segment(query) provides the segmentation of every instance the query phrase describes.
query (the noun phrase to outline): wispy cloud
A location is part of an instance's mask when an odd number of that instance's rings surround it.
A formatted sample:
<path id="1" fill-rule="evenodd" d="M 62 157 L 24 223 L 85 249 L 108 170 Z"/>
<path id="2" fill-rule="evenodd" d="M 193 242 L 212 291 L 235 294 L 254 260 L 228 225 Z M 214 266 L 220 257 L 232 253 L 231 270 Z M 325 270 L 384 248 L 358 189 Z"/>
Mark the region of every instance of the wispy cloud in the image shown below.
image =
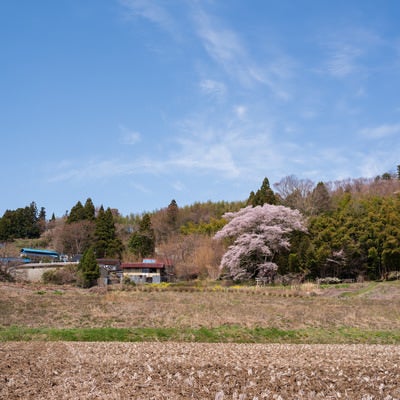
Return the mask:
<path id="1" fill-rule="evenodd" d="M 156 174 L 165 172 L 166 165 L 165 161 L 154 160 L 150 157 L 143 157 L 134 161 L 127 161 L 120 158 L 108 159 L 103 159 L 95 158 L 85 162 L 73 161 L 75 162 L 68 162 L 69 165 L 76 165 L 73 167 L 66 167 L 66 162 L 62 160 L 58 166 L 54 166 L 51 172 L 51 177 L 47 180 L 50 182 L 61 182 L 65 181 L 86 182 L 100 180 L 105 180 L 113 178 L 149 173 Z"/>
<path id="2" fill-rule="evenodd" d="M 400 123 L 398 124 L 383 124 L 379 126 L 373 127 L 364 128 L 359 131 L 359 134 L 365 138 L 370 139 L 379 139 L 395 135 L 399 135 L 400 133 Z"/>
<path id="3" fill-rule="evenodd" d="M 120 142 L 123 144 L 129 145 L 133 145 L 137 143 L 141 140 L 141 136 L 139 132 L 130 130 L 124 126 L 120 124 L 119 128 L 121 132 Z"/>
<path id="4" fill-rule="evenodd" d="M 320 179 L 328 159 L 332 167 L 329 173 L 345 178 L 354 170 L 354 157 L 342 148 L 321 144 L 307 148 L 301 134 L 287 128 L 289 119 L 292 127 L 303 123 L 310 124 L 320 121 L 321 113 L 317 103 L 308 99 L 308 89 L 295 80 L 296 62 L 276 45 L 268 49 L 268 40 L 261 46 L 246 42 L 246 37 L 232 27 L 222 15 L 216 16 L 201 1 L 191 6 L 186 5 L 179 11 L 187 17 L 190 10 L 193 23 L 190 27 L 191 44 L 200 45 L 202 56 L 206 55 L 206 59 L 198 62 L 205 69 L 192 71 L 192 82 L 198 82 L 195 95 L 203 95 L 189 115 L 170 116 L 170 122 L 176 126 L 175 134 L 159 140 L 157 146 L 146 152 L 145 148 L 134 161 L 126 154 L 117 159 L 95 160 L 74 168 L 64 166 L 53 180 L 82 180 L 145 175 L 150 174 L 165 177 L 176 190 L 182 190 L 187 183 L 187 177 L 204 176 L 241 182 L 264 175 L 281 175 L 290 174 L 299 167 L 312 178 Z M 373 37 L 361 34 L 355 37 L 336 33 L 323 43 L 323 54 L 319 53 L 319 65 L 324 65 L 323 78 L 328 74 L 336 78 L 345 78 L 353 75 L 363 69 L 362 62 L 370 47 L 377 45 Z M 120 0 L 130 17 L 143 18 L 167 32 L 174 34 L 184 25 L 178 23 L 167 2 L 140 0 Z M 358 129 L 359 136 L 374 139 L 400 134 L 400 124 L 383 125 Z M 273 100 L 289 101 L 292 97 L 292 85 L 297 89 L 297 93 L 304 93 L 299 109 L 283 109 L 281 101 L 276 108 Z M 122 143 L 134 145 L 142 139 L 139 132 L 120 126 Z M 312 85 L 310 93 L 319 93 L 320 88 Z M 218 101 L 216 107 L 210 107 L 209 99 Z M 271 101 L 271 92 L 276 98 Z"/>
<path id="5" fill-rule="evenodd" d="M 236 164 L 230 141 L 226 139 L 226 134 L 215 127 L 206 124 L 202 119 L 196 118 L 184 120 L 181 135 L 175 139 L 178 146 L 170 158 L 169 164 L 182 169 L 190 170 L 198 174 L 210 173 L 211 171 L 227 178 L 231 178 L 240 175 L 240 169 Z"/>
<path id="6" fill-rule="evenodd" d="M 151 190 L 147 187 L 143 185 L 136 182 L 132 183 L 131 182 L 131 186 L 135 189 L 142 193 L 147 193 L 145 194 L 151 193 Z"/>
<path id="7" fill-rule="evenodd" d="M 347 76 L 353 73 L 357 70 L 357 58 L 362 55 L 362 51 L 359 49 L 350 45 L 344 45 L 342 46 L 337 46 L 331 53 L 326 65 L 328 72 L 335 77 L 342 78 Z"/>
<path id="8" fill-rule="evenodd" d="M 120 4 L 124 6 L 127 11 L 127 16 L 131 18 L 134 17 L 141 17 L 146 19 L 156 24 L 165 30 L 171 33 L 175 32 L 174 24 L 174 20 L 170 14 L 162 7 L 153 1 L 143 0 L 119 0 Z"/>
<path id="9" fill-rule="evenodd" d="M 387 50 L 387 44 L 375 32 L 359 27 L 344 27 L 341 31 L 335 30 L 331 33 L 329 38 L 322 39 L 322 46 L 325 50 L 327 56 L 325 60 L 323 69 L 327 73 L 337 78 L 344 78 L 362 73 L 367 73 L 371 67 L 367 61 L 369 57 L 383 49 Z M 378 68 L 379 62 L 378 59 L 374 68 Z"/>
<path id="10" fill-rule="evenodd" d="M 244 56 L 244 49 L 239 38 L 234 31 L 218 26 L 213 26 L 210 17 L 203 12 L 199 12 L 197 16 L 198 28 L 198 33 L 203 42 L 204 47 L 209 54 L 217 63 L 225 65 L 231 62 L 238 62 L 236 61 Z"/>
<path id="11" fill-rule="evenodd" d="M 236 115 L 239 119 L 244 119 L 247 113 L 247 107 L 243 105 L 238 105 L 234 107 L 234 111 Z"/>
<path id="12" fill-rule="evenodd" d="M 179 131 L 177 136 L 168 138 L 158 149 L 152 148 L 152 154 L 143 152 L 141 156 L 132 161 L 126 154 L 114 159 L 97 157 L 89 161 L 60 162 L 59 167 L 51 168 L 51 182 L 73 181 L 80 182 L 102 180 L 130 176 L 142 176 L 146 174 L 169 177 L 181 176 L 180 185 L 184 187 L 182 181 L 186 176 L 209 176 L 226 180 L 235 179 L 248 179 L 249 170 L 254 175 L 263 169 L 267 163 L 275 166 L 282 163 L 278 161 L 279 155 L 265 130 L 258 127 L 246 118 L 247 108 L 243 105 L 238 105 L 225 116 L 214 124 L 210 115 L 200 115 L 189 117 L 176 126 Z M 126 140 L 135 141 L 137 136 L 126 136 Z"/>
<path id="13" fill-rule="evenodd" d="M 178 181 L 174 181 L 172 184 L 172 186 L 176 191 L 180 192 L 186 189 L 186 187 L 184 183 L 179 180 Z"/>
<path id="14" fill-rule="evenodd" d="M 194 16 L 198 38 L 209 56 L 233 81 L 247 88 L 251 88 L 260 84 L 268 87 L 276 95 L 282 99 L 286 100 L 291 97 L 286 90 L 282 89 L 282 82 L 288 79 L 290 75 L 289 70 L 290 63 L 281 56 L 269 60 L 268 62 L 258 61 L 254 58 L 239 33 L 225 25 L 224 21 L 206 13 L 204 10 L 197 10 Z"/>
<path id="15" fill-rule="evenodd" d="M 201 92 L 206 95 L 219 99 L 225 98 L 224 97 L 227 91 L 226 86 L 223 82 L 221 82 L 209 79 L 204 79 L 199 84 Z"/>

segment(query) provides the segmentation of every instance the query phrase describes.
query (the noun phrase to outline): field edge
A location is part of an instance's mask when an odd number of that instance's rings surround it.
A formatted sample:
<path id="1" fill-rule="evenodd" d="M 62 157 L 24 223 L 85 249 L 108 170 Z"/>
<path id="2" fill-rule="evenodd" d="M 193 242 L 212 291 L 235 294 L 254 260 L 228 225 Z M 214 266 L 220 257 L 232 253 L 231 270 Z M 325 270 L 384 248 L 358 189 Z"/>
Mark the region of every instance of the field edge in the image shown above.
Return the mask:
<path id="1" fill-rule="evenodd" d="M 248 328 L 237 325 L 223 325 L 216 327 L 177 328 L 153 327 L 119 328 L 111 327 L 81 328 L 35 328 L 19 326 L 0 327 L 0 342 L 17 341 L 64 341 L 73 342 L 77 341 L 90 342 L 178 342 L 209 343 L 237 343 L 270 344 L 274 343 L 285 344 L 372 344 L 395 345 L 400 344 L 400 330 L 367 330 L 351 327 L 339 327 L 335 329 L 313 328 L 284 330 L 273 327 L 262 327 Z"/>

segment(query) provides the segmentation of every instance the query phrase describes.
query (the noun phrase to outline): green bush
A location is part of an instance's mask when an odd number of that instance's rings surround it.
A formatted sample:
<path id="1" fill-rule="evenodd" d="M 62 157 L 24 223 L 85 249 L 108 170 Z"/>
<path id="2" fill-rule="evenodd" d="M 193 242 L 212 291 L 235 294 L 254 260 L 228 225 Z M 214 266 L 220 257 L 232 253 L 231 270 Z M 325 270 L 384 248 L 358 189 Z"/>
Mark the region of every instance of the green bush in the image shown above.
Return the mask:
<path id="1" fill-rule="evenodd" d="M 93 248 L 92 247 L 86 250 L 81 259 L 78 265 L 77 284 L 82 287 L 87 288 L 94 286 L 97 282 L 97 280 L 100 276 L 100 271 L 99 266 L 96 260 L 96 256 Z"/>

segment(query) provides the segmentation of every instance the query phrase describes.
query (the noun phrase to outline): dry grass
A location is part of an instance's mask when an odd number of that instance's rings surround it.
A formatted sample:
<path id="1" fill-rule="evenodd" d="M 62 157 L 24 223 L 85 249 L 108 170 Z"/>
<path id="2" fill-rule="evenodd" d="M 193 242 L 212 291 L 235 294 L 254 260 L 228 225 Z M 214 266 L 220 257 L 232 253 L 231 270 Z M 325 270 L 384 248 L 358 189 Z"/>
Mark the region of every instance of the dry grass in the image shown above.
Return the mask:
<path id="1" fill-rule="evenodd" d="M 184 399 L 239 400 L 334 399 L 387 400 L 400 399 L 400 346 L 378 345 L 309 345 L 155 342 L 151 343 L 79 342 L 53 342 L 36 340 L 29 342 L 0 342 L 0 398 L 9 399 Z M 289 288 L 214 289 L 205 291 L 119 291 L 83 290 L 71 287 L 57 287 L 30 285 L 0 284 L 0 327 L 74 328 L 119 327 L 133 328 L 138 327 L 175 328 L 218 327 L 232 324 L 247 328 L 272 327 L 283 329 L 313 328 L 331 331 L 342 327 L 400 332 L 400 284 L 396 283 L 355 285 L 349 287 L 324 289 L 311 284 Z"/>
<path id="2" fill-rule="evenodd" d="M 166 343 L 122 343 L 9 342 L 0 344 L 0 374 L 2 381 L 0 388 L 0 398 L 9 399 L 172 399 L 208 399 L 215 400 L 238 399 L 358 399 L 362 400 L 381 399 L 400 399 L 400 387 L 398 381 L 400 374 L 400 350 L 399 346 L 333 345 L 274 345 Z"/>
<path id="3" fill-rule="evenodd" d="M 340 289 L 324 289 L 307 286 L 303 288 L 252 288 L 248 289 L 175 292 L 170 290 L 160 291 L 116 291 L 84 290 L 72 287 L 56 287 L 0 283 L 0 327 L 15 326 L 57 328 L 112 327 L 121 328 L 140 327 L 187 328 L 206 327 L 211 328 L 223 325 L 239 325 L 247 328 L 262 327 L 274 327 L 280 329 L 303 329 L 310 328 L 333 329 L 340 327 L 376 330 L 398 330 L 400 326 L 400 284 L 397 282 L 374 285 L 356 285 Z"/>

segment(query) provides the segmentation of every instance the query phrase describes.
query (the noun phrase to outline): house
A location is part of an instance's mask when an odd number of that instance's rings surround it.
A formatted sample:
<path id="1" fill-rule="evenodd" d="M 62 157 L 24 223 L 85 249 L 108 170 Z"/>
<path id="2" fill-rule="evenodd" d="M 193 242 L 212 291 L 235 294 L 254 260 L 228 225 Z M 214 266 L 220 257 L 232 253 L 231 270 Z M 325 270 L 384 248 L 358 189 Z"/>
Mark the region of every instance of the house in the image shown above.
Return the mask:
<path id="1" fill-rule="evenodd" d="M 172 263 L 168 260 L 145 259 L 141 262 L 133 263 L 122 263 L 121 267 L 124 280 L 126 278 L 133 282 L 138 283 L 159 283 L 169 281 L 172 274 Z"/>
<path id="2" fill-rule="evenodd" d="M 100 270 L 100 281 L 105 285 L 116 283 L 120 283 L 122 275 L 121 266 L 120 260 L 114 259 L 99 258 L 96 260 L 99 266 Z"/>

